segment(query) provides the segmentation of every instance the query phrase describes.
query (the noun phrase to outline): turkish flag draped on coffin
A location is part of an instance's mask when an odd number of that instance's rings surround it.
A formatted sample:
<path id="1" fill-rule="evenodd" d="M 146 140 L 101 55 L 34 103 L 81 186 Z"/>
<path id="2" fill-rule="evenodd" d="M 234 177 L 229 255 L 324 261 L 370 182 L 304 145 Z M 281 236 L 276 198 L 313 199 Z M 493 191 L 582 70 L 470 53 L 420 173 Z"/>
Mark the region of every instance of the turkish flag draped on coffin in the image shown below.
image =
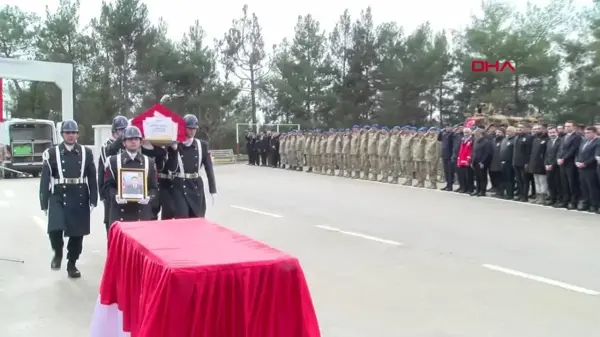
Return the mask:
<path id="1" fill-rule="evenodd" d="M 155 104 L 149 109 L 145 112 L 137 116 L 131 121 L 131 125 L 138 127 L 144 137 L 143 123 L 146 118 L 153 117 L 160 115 L 173 119 L 171 120 L 178 125 L 177 136 L 177 141 L 182 142 L 186 140 L 186 131 L 185 122 L 182 117 L 176 114 L 164 106 L 160 104 Z"/>

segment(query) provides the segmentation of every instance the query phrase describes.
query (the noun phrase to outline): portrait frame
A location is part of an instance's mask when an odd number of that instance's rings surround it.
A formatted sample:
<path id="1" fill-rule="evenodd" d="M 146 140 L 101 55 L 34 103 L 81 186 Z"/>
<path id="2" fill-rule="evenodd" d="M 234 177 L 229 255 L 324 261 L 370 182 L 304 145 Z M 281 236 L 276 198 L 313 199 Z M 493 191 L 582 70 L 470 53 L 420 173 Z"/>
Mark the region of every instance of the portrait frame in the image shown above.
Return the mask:
<path id="1" fill-rule="evenodd" d="M 119 198 L 132 202 L 136 202 L 148 197 L 148 190 L 146 173 L 144 169 L 125 168 L 121 168 L 118 173 L 118 180 L 117 184 L 118 188 L 118 194 Z M 132 185 L 130 181 L 137 179 L 139 184 Z"/>

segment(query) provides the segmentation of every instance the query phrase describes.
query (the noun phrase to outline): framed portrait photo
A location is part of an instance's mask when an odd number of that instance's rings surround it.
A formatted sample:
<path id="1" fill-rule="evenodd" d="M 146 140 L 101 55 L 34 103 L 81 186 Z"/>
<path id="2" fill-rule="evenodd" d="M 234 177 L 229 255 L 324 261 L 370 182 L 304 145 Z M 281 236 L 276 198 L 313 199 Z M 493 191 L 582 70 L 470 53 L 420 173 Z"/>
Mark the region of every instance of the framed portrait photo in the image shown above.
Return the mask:
<path id="1" fill-rule="evenodd" d="M 147 190 L 146 179 L 146 175 L 144 169 L 135 169 L 121 168 L 119 172 L 118 187 L 118 194 L 120 198 L 132 202 L 136 202 L 147 197 L 148 193 Z"/>

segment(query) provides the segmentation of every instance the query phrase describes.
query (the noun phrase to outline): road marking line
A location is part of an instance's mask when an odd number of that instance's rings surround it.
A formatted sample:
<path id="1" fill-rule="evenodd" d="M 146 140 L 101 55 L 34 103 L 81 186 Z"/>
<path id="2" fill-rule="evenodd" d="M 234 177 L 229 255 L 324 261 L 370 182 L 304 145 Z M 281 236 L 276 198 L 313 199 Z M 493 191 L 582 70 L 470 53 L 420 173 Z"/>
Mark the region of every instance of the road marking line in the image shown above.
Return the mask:
<path id="1" fill-rule="evenodd" d="M 490 264 L 484 264 L 481 266 L 487 269 L 496 271 L 504 273 L 510 275 L 520 277 L 539 282 L 569 290 L 589 295 L 595 296 L 600 295 L 600 292 L 558 281 L 539 276 L 526 273 Z"/>
<path id="2" fill-rule="evenodd" d="M 7 197 L 11 198 L 15 196 L 15 193 L 11 190 L 4 190 L 4 195 Z"/>
<path id="3" fill-rule="evenodd" d="M 230 207 L 245 211 L 250 212 L 268 216 L 276 218 L 282 218 L 283 216 L 276 214 L 265 212 L 258 210 L 240 206 L 230 205 Z"/>
<path id="4" fill-rule="evenodd" d="M 33 219 L 36 224 L 39 228 L 45 232 L 47 231 L 47 222 L 43 219 L 40 217 L 36 216 L 32 216 Z"/>
<path id="5" fill-rule="evenodd" d="M 348 231 L 343 230 L 336 228 L 328 226 L 320 225 L 315 225 L 315 227 L 321 229 L 333 232 L 336 232 L 347 235 L 361 238 L 369 240 L 396 246 L 400 246 L 403 244 L 402 243 L 390 240 L 379 238 L 364 234 Z"/>

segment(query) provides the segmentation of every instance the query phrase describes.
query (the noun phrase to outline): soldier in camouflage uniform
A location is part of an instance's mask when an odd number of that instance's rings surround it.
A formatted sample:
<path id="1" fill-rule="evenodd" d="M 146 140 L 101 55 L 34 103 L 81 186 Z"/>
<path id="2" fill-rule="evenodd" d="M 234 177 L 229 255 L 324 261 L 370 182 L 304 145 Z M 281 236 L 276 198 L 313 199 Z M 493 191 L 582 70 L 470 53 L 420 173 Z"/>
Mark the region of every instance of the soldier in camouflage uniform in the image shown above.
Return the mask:
<path id="1" fill-rule="evenodd" d="M 314 130 L 313 134 L 313 138 L 311 148 L 312 146 L 313 160 L 313 172 L 316 173 L 320 173 L 321 169 L 321 162 L 320 143 L 321 135 L 320 130 Z"/>
<path id="2" fill-rule="evenodd" d="M 402 166 L 402 172 L 404 175 L 405 181 L 403 185 L 408 186 L 412 186 L 413 174 L 413 166 L 412 147 L 412 143 L 416 134 L 416 130 L 412 127 L 407 127 L 404 133 L 401 135 L 400 154 Z"/>
<path id="3" fill-rule="evenodd" d="M 354 125 L 350 137 L 350 146 L 349 163 L 350 177 L 355 179 L 360 177 L 360 160 L 359 155 L 360 133 L 360 129 L 358 125 Z"/>
<path id="4" fill-rule="evenodd" d="M 329 131 L 323 131 L 321 134 L 320 142 L 321 162 L 321 173 L 326 175 L 329 167 L 328 164 L 327 145 L 328 140 L 329 136 Z"/>
<path id="5" fill-rule="evenodd" d="M 433 189 L 437 189 L 438 169 L 438 164 L 440 160 L 439 155 L 439 149 L 438 134 L 437 129 L 432 127 L 428 131 L 425 137 L 425 152 L 426 172 L 429 178 L 430 184 L 428 188 Z"/>
<path id="6" fill-rule="evenodd" d="M 297 159 L 295 150 L 296 144 L 296 137 L 297 133 L 298 132 L 294 131 L 289 133 L 289 142 L 286 150 L 288 154 L 288 159 L 289 163 L 288 170 L 296 170 L 297 164 Z"/>
<path id="7" fill-rule="evenodd" d="M 415 177 L 417 179 L 417 183 L 414 187 L 425 187 L 426 174 L 425 155 L 425 134 L 428 129 L 423 127 L 418 129 L 417 135 L 414 139 L 412 145 L 412 152 L 414 165 Z"/>
<path id="8" fill-rule="evenodd" d="M 287 147 L 288 141 L 288 137 L 287 133 L 282 133 L 281 137 L 280 138 L 280 160 L 281 164 L 280 168 L 285 169 L 287 164 L 288 165 L 289 165 L 288 160 Z"/>
<path id="9" fill-rule="evenodd" d="M 326 174 L 334 176 L 335 172 L 335 152 L 336 130 L 330 128 L 328 134 L 327 132 L 326 147 L 327 169 Z"/>
<path id="10" fill-rule="evenodd" d="M 335 131 L 334 148 L 334 171 L 336 166 L 339 170 L 337 176 L 341 176 L 343 174 L 342 151 L 343 129 L 339 129 Z"/>
<path id="11" fill-rule="evenodd" d="M 369 133 L 370 127 L 365 125 L 360 131 L 359 149 L 360 163 L 361 170 L 363 173 L 362 179 L 366 180 L 369 176 L 370 166 L 368 154 L 368 143 Z M 360 175 L 356 178 L 361 178 Z"/>
<path id="12" fill-rule="evenodd" d="M 307 130 L 305 135 L 304 148 L 303 152 L 305 153 L 306 160 L 307 172 L 312 172 L 314 164 L 314 159 L 312 151 L 313 134 L 313 130 Z"/>
<path id="13" fill-rule="evenodd" d="M 380 174 L 381 176 L 378 181 L 381 182 L 388 182 L 389 172 L 389 158 L 388 154 L 389 150 L 389 139 L 390 141 L 389 133 L 389 129 L 386 127 L 382 127 L 379 133 L 379 137 L 377 147 L 378 166 L 377 168 L 375 177 Z"/>
<path id="14" fill-rule="evenodd" d="M 388 153 L 389 163 L 389 168 L 392 178 L 391 183 L 398 184 L 399 166 L 400 165 L 399 158 L 399 152 L 400 154 L 399 148 L 400 140 L 399 142 L 400 131 L 400 127 L 394 126 L 391 131 L 389 138 L 389 149 Z"/>
<path id="15" fill-rule="evenodd" d="M 348 177 L 351 175 L 350 156 L 351 148 L 350 150 L 351 144 L 351 129 L 345 129 L 342 138 L 342 168 L 340 168 L 340 171 L 343 171 L 343 174 L 340 174 L 340 176 Z"/>
<path id="16" fill-rule="evenodd" d="M 370 169 L 370 172 L 366 174 L 368 179 L 374 181 L 377 179 L 377 171 L 379 167 L 377 155 L 377 149 L 379 134 L 379 127 L 376 123 L 370 127 L 368 134 L 367 147 L 368 160 Z"/>
<path id="17" fill-rule="evenodd" d="M 304 161 L 304 136 L 301 130 L 296 133 L 295 151 L 296 155 L 296 170 L 303 171 Z"/>

